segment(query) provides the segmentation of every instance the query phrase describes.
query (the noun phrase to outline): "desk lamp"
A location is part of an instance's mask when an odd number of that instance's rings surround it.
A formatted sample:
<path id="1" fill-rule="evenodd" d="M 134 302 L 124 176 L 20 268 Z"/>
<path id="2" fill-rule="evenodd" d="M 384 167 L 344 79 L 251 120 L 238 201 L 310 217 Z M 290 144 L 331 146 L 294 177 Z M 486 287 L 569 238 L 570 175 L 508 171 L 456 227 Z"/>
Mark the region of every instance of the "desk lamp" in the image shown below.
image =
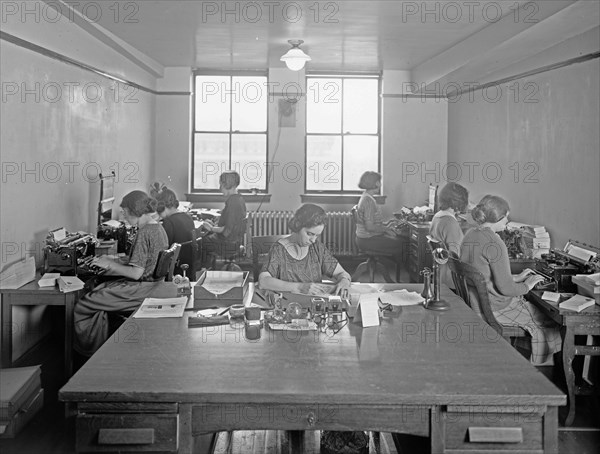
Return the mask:
<path id="1" fill-rule="evenodd" d="M 449 304 L 444 300 L 440 299 L 441 279 L 440 265 L 446 264 L 449 258 L 449 254 L 447 250 L 443 248 L 436 248 L 432 250 L 433 262 L 433 281 L 434 287 L 433 298 L 426 301 L 425 308 L 427 309 L 441 311 L 449 310 L 450 308 Z"/>

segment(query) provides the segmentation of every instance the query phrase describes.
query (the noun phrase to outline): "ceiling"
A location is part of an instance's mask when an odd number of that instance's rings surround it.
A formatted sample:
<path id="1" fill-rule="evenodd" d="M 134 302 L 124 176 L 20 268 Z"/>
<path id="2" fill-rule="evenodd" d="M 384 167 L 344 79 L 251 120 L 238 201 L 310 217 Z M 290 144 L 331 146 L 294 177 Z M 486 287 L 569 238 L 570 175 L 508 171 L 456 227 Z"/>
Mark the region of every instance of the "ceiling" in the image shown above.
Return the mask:
<path id="1" fill-rule="evenodd" d="M 309 70 L 361 71 L 400 70 L 410 71 L 415 79 L 428 82 L 464 72 L 477 77 L 527 58 L 567 39 L 599 26 L 600 4 L 599 0 L 477 1 L 269 1 L 145 1 L 119 1 L 119 10 L 105 8 L 100 19 L 86 22 L 96 35 L 101 30 L 115 48 L 130 45 L 161 66 L 183 66 L 197 68 L 238 69 L 257 69 L 285 67 L 279 59 L 289 48 L 287 39 L 304 39 L 302 49 L 310 55 Z M 71 5 L 90 16 L 95 10 L 85 5 L 96 2 L 80 1 Z"/>

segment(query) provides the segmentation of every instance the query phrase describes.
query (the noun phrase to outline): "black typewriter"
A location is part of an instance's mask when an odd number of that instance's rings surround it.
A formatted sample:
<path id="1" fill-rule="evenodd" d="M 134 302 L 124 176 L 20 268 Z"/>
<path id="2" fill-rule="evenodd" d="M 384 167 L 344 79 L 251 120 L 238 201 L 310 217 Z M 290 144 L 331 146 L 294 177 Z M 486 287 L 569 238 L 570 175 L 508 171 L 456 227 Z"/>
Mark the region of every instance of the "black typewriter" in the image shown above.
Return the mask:
<path id="1" fill-rule="evenodd" d="M 94 256 L 96 251 L 96 247 L 99 243 L 95 236 L 84 232 L 69 233 L 63 227 L 49 232 L 44 249 L 44 272 L 57 272 L 63 275 L 71 276 L 92 275 L 100 273 L 100 269 L 97 270 L 87 265 Z"/>
<path id="2" fill-rule="evenodd" d="M 561 293 L 565 292 L 569 293 L 577 291 L 577 286 L 571 280 L 572 276 L 579 274 L 591 274 L 600 271 L 600 249 L 574 240 L 569 240 L 562 250 L 553 249 L 547 254 L 543 254 L 541 258 L 536 260 L 535 272 L 545 278 L 545 282 L 539 287 L 548 290 Z"/>

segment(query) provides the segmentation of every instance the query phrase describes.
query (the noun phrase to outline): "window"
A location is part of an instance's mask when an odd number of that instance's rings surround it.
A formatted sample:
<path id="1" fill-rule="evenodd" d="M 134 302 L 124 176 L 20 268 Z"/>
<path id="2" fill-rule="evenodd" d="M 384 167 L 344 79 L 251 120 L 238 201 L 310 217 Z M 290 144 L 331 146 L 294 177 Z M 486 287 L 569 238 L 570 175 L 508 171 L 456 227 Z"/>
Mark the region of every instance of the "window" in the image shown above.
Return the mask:
<path id="1" fill-rule="evenodd" d="M 316 192 L 356 193 L 361 191 L 357 186 L 361 174 L 367 170 L 380 171 L 380 157 L 379 96 L 380 76 L 307 76 L 306 166 L 306 192 Z"/>
<path id="2" fill-rule="evenodd" d="M 219 190 L 218 180 L 221 173 L 227 169 L 235 170 L 240 174 L 241 182 L 239 187 L 240 191 L 256 189 L 262 192 L 267 191 L 267 109 L 268 105 L 267 92 L 267 77 L 262 73 L 207 74 L 198 71 L 194 73 L 194 99 L 192 177 L 192 192 L 214 192 Z"/>

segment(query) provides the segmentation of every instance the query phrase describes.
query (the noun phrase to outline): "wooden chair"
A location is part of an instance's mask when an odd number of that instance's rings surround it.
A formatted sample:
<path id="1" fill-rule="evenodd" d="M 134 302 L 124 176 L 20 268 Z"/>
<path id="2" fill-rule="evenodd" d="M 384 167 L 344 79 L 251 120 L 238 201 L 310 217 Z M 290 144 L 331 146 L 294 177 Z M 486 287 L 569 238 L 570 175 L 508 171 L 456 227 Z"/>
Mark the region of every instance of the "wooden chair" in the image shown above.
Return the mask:
<path id="1" fill-rule="evenodd" d="M 190 240 L 182 243 L 178 261 L 175 269 L 175 273 L 181 273 L 181 265 L 189 265 L 186 274 L 189 279 L 195 281 L 197 273 L 201 267 L 200 244 L 202 237 L 201 229 L 192 229 L 190 236 Z"/>
<path id="2" fill-rule="evenodd" d="M 160 251 L 155 269 L 153 273 L 153 278 L 157 280 L 163 278 L 167 281 L 172 281 L 175 267 L 181 248 L 181 244 L 177 243 L 173 243 L 170 248 Z"/>
<path id="3" fill-rule="evenodd" d="M 374 281 L 376 272 L 378 272 L 382 275 L 386 282 L 391 283 L 395 282 L 391 277 L 386 266 L 380 262 L 380 258 L 384 257 L 395 263 L 396 271 L 396 282 L 400 282 L 400 265 L 396 259 L 397 255 L 393 253 L 386 254 L 379 252 L 363 250 L 359 247 L 355 237 L 355 243 L 359 252 L 366 257 L 366 260 L 358 265 L 352 276 L 352 282 L 357 282 L 360 276 L 366 272 L 368 273 L 370 279 L 369 282 L 373 283 Z M 356 205 L 351 210 L 355 226 L 358 222 L 358 210 Z"/>
<path id="4" fill-rule="evenodd" d="M 261 271 L 261 268 L 268 258 L 268 254 L 272 245 L 280 239 L 285 237 L 288 235 L 271 235 L 269 236 L 253 236 L 251 242 L 252 258 L 254 281 L 258 283 L 258 278 Z"/>
<path id="5" fill-rule="evenodd" d="M 491 307 L 485 278 L 475 267 L 462 261 L 455 256 L 451 256 L 448 263 L 458 295 L 500 335 L 514 346 L 513 340 L 517 338 L 524 338 L 530 336 L 522 327 L 503 325 L 498 322 L 493 314 Z"/>

